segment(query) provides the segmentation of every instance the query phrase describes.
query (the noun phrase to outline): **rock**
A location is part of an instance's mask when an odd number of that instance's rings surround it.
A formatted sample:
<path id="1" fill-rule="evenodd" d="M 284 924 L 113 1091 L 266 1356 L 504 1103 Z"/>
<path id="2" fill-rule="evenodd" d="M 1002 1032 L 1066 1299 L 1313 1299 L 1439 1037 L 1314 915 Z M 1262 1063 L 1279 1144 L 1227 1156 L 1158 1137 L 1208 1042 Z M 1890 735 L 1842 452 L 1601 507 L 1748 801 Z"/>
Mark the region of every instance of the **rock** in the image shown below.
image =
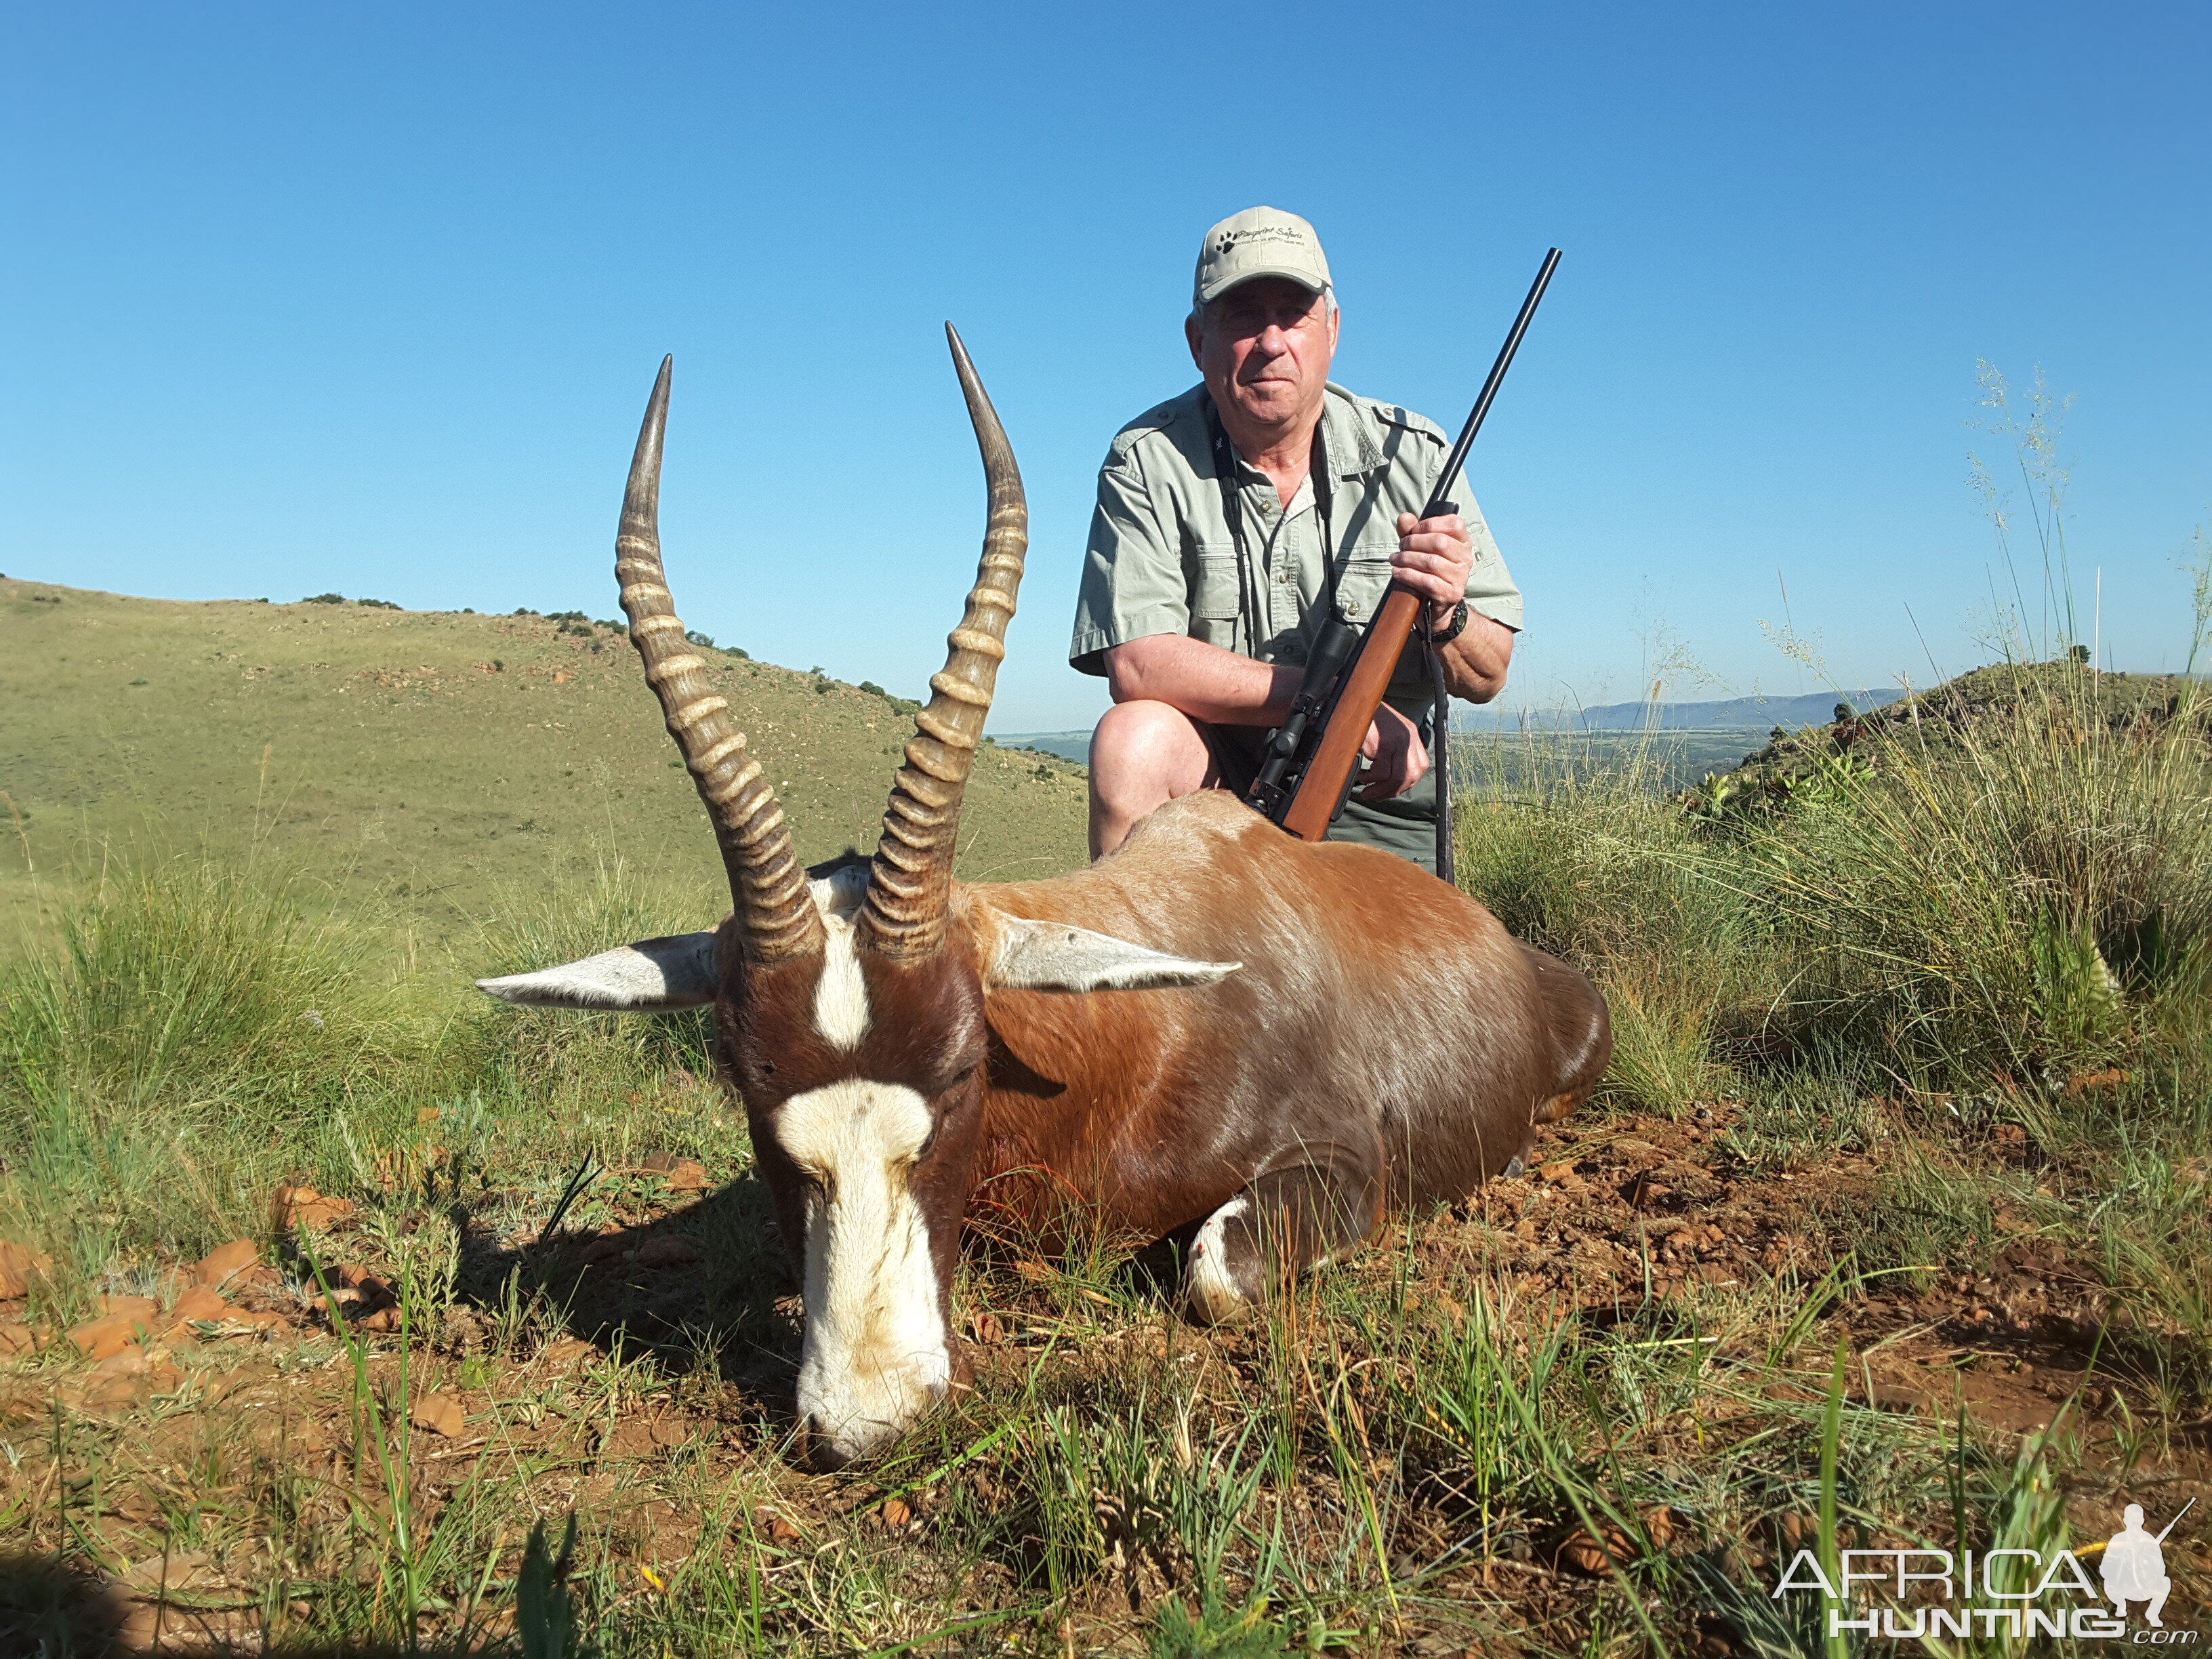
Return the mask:
<path id="1" fill-rule="evenodd" d="M 203 1257 L 192 1271 L 198 1284 L 218 1290 L 235 1274 L 257 1266 L 259 1261 L 258 1248 L 251 1239 L 240 1238 L 217 1247 Z"/>
<path id="2" fill-rule="evenodd" d="M 625 1232 L 617 1231 L 603 1235 L 594 1239 L 583 1249 L 580 1258 L 586 1265 L 594 1265 L 617 1259 L 631 1248 L 629 1237 Z"/>
<path id="3" fill-rule="evenodd" d="M 152 1297 L 132 1296 L 103 1296 L 94 1298 L 95 1310 L 100 1317 L 125 1316 L 149 1320 L 159 1306 Z"/>
<path id="4" fill-rule="evenodd" d="M 0 1323 L 0 1356 L 32 1352 L 36 1346 L 35 1338 L 28 1325 L 19 1322 Z"/>
<path id="5" fill-rule="evenodd" d="M 221 1319 L 229 1311 L 228 1304 L 216 1290 L 205 1284 L 193 1285 L 179 1296 L 167 1317 L 167 1328 L 173 1329 L 191 1322 Z"/>
<path id="6" fill-rule="evenodd" d="M 659 1152 L 647 1158 L 638 1167 L 644 1171 L 662 1175 L 669 1190 L 675 1192 L 703 1191 L 712 1185 L 704 1166 L 696 1160 Z"/>
<path id="7" fill-rule="evenodd" d="M 906 1503 L 896 1498 L 885 1499 L 879 1513 L 884 1525 L 891 1530 L 902 1530 L 908 1527 L 913 1518 L 912 1510 Z"/>
<path id="8" fill-rule="evenodd" d="M 1548 1184 L 1562 1187 L 1568 1187 L 1579 1184 L 1572 1162 L 1562 1160 L 1540 1165 L 1538 1172 L 1540 1178 Z"/>
<path id="9" fill-rule="evenodd" d="M 779 1514 L 770 1511 L 763 1516 L 767 1531 L 773 1540 L 778 1543 L 789 1543 L 799 1539 L 801 1535 L 799 1528 Z"/>
<path id="10" fill-rule="evenodd" d="M 639 1266 L 647 1267 L 665 1267 L 695 1264 L 700 1260 L 699 1251 L 689 1239 L 676 1235 L 663 1235 L 648 1240 L 637 1249 L 635 1260 Z"/>
<path id="11" fill-rule="evenodd" d="M 409 1418 L 414 1426 L 450 1438 L 460 1438 L 465 1425 L 465 1413 L 461 1401 L 451 1395 L 438 1391 L 418 1400 Z"/>
<path id="12" fill-rule="evenodd" d="M 217 1582 L 221 1576 L 213 1569 L 206 1555 L 195 1552 L 179 1552 L 169 1554 L 151 1556 L 126 1570 L 120 1582 L 132 1591 L 144 1595 L 198 1588 Z"/>
<path id="13" fill-rule="evenodd" d="M 276 1231 L 325 1230 L 352 1215 L 355 1206 L 349 1200 L 322 1194 L 310 1186 L 286 1184 L 276 1188 L 272 1205 L 272 1221 Z"/>
<path id="14" fill-rule="evenodd" d="M 538 1357 L 556 1366 L 572 1366 L 583 1364 L 599 1358 L 599 1351 L 592 1344 L 570 1335 L 563 1335 L 549 1342 Z"/>
<path id="15" fill-rule="evenodd" d="M 66 1335 L 88 1358 L 100 1361 L 117 1353 L 149 1334 L 147 1317 L 119 1313 L 88 1321 L 70 1328 Z"/>
<path id="16" fill-rule="evenodd" d="M 25 1246 L 12 1241 L 0 1241 L 0 1299 L 11 1299 L 27 1297 L 33 1281 L 50 1277 L 52 1267 L 51 1255 L 33 1252 Z"/>

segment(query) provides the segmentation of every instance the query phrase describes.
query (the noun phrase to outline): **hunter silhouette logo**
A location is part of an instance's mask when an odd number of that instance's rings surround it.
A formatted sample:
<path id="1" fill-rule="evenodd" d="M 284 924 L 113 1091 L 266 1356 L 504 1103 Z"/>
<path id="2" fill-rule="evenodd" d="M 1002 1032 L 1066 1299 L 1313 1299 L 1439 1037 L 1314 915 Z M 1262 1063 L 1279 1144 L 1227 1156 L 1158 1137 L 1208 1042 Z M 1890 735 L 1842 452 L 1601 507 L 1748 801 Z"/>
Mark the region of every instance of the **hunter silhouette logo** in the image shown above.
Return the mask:
<path id="1" fill-rule="evenodd" d="M 2172 1586 L 2163 1559 L 2163 1542 L 2197 1500 L 2191 1498 L 2159 1533 L 2147 1531 L 2141 1505 L 2127 1505 L 2121 1532 L 2081 1553 L 2095 1559 L 2102 1589 L 2075 1551 L 2000 1547 L 1959 1552 L 1913 1548 L 1848 1549 L 1836 1553 L 1833 1574 L 1814 1550 L 1800 1549 L 1780 1577 L 1770 1599 L 1798 1590 L 1818 1590 L 1826 1600 L 1826 1633 L 1894 1640 L 1936 1638 L 2123 1639 L 2143 1645 L 2194 1645 L 2199 1633 L 2191 1629 L 2168 1630 L 2161 1615 Z M 2129 1608 L 2142 1603 L 2142 1626 L 2130 1630 Z"/>
<path id="2" fill-rule="evenodd" d="M 2172 1588 L 2163 1561 L 2162 1542 L 2180 1518 L 2180 1514 L 2154 1537 L 2142 1528 L 2144 1511 L 2139 1504 L 2128 1504 L 2124 1513 L 2124 1529 L 2107 1542 L 2099 1567 L 2106 1595 L 2120 1619 L 2126 1619 L 2130 1601 L 2145 1600 L 2144 1619 L 2151 1627 L 2164 1628 L 2160 1613 Z M 2196 1499 L 2191 1498 L 2181 1513 L 2185 1514 Z"/>

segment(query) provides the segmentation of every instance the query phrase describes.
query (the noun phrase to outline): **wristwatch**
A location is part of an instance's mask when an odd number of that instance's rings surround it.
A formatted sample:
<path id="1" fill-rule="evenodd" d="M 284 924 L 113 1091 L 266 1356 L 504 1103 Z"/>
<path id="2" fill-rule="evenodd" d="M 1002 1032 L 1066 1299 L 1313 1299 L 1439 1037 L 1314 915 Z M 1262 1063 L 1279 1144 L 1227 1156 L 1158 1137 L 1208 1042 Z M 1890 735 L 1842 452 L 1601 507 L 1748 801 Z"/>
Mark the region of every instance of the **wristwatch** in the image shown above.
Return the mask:
<path id="1" fill-rule="evenodd" d="M 1440 647 L 1455 640 L 1464 630 L 1469 619 L 1470 611 L 1468 605 L 1463 599 L 1455 606 L 1446 626 L 1439 629 L 1431 625 L 1429 639 L 1431 645 Z"/>

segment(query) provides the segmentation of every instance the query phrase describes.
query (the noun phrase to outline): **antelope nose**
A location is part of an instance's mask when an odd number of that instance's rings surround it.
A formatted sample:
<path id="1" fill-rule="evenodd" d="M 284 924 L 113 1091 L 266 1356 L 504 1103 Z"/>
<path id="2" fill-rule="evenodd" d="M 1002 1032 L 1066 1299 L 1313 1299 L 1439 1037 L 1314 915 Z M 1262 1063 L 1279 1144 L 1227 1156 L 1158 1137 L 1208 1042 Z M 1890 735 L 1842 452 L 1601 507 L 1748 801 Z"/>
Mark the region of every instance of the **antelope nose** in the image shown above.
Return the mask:
<path id="1" fill-rule="evenodd" d="M 825 1474 L 836 1473 L 851 1462 L 851 1457 L 833 1444 L 818 1416 L 810 1413 L 803 1424 L 804 1461 L 812 1472 Z"/>

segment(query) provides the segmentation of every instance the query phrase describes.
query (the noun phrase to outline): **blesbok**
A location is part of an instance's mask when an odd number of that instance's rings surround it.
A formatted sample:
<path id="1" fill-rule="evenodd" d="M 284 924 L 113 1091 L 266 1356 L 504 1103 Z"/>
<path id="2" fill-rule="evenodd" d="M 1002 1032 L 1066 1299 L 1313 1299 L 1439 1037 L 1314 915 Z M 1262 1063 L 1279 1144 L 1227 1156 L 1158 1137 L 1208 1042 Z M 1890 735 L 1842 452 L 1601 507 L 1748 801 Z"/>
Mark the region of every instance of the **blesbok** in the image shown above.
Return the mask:
<path id="1" fill-rule="evenodd" d="M 947 332 L 989 485 L 989 515 L 977 580 L 894 782 L 877 853 L 802 871 L 780 806 L 675 614 L 659 548 L 656 501 L 672 363 L 661 365 L 629 472 L 616 554 L 622 601 L 649 682 L 711 817 L 732 889 L 732 913 L 714 931 L 643 941 L 549 970 L 478 982 L 491 995 L 532 1006 L 653 1011 L 712 1004 L 719 1066 L 744 1102 L 756 1154 L 802 1285 L 805 1316 L 797 1406 L 818 1466 L 882 1450 L 947 1389 L 955 1369 L 948 1298 L 965 1210 L 986 1182 L 994 1200 L 1042 1206 L 1071 1194 L 1118 1226 L 1156 1238 L 1197 1224 L 1184 1259 L 1188 1304 L 1203 1320 L 1243 1318 L 1274 1281 L 1358 1243 L 1386 1206 L 1461 1197 L 1525 1152 L 1536 1124 L 1565 1115 L 1595 1086 L 1612 1048 L 1606 1006 L 1581 973 L 1514 940 L 1482 906 L 1412 864 L 1370 847 L 1298 842 L 1225 793 L 1200 792 L 1154 811 L 1115 852 L 1080 872 L 1043 881 L 960 884 L 951 876 L 961 802 L 990 702 L 1026 550 L 1026 505 L 1013 453 L 956 332 Z"/>

